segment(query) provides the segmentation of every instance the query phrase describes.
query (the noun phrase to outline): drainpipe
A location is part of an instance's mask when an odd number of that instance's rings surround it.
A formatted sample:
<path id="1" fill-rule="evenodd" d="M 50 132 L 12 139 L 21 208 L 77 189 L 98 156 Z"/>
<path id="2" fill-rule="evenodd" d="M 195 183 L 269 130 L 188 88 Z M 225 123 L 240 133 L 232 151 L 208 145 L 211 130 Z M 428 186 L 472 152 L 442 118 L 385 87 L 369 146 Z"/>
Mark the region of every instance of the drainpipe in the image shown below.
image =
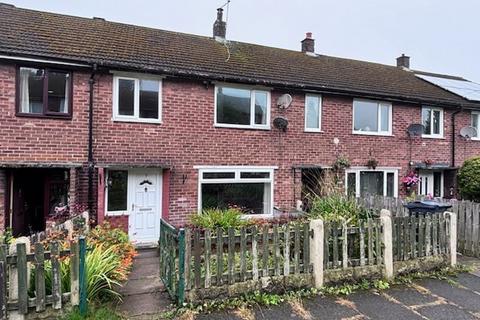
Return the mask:
<path id="1" fill-rule="evenodd" d="M 462 105 L 459 110 L 454 111 L 451 115 L 451 120 L 452 126 L 451 124 L 452 132 L 452 137 L 451 156 L 451 166 L 452 168 L 455 167 L 456 139 L 456 132 L 455 119 L 456 115 L 462 111 L 463 109 Z"/>
<path id="2" fill-rule="evenodd" d="M 89 81 L 89 105 L 88 128 L 88 200 L 87 198 L 89 215 L 92 216 L 94 200 L 93 189 L 93 185 L 94 167 L 93 144 L 93 106 L 94 94 L 95 74 L 97 70 L 97 64 L 92 64 L 92 70 Z"/>

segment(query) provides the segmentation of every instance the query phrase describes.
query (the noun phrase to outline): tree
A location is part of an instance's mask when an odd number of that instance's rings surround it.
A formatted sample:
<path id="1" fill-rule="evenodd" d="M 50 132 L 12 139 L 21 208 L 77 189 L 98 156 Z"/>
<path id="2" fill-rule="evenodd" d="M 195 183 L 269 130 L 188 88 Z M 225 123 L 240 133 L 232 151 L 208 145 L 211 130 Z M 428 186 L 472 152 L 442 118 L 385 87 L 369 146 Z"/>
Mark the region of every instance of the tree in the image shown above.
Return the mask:
<path id="1" fill-rule="evenodd" d="M 465 161 L 459 171 L 458 178 L 458 184 L 460 192 L 463 198 L 475 201 L 480 202 L 480 157 L 475 157 Z"/>

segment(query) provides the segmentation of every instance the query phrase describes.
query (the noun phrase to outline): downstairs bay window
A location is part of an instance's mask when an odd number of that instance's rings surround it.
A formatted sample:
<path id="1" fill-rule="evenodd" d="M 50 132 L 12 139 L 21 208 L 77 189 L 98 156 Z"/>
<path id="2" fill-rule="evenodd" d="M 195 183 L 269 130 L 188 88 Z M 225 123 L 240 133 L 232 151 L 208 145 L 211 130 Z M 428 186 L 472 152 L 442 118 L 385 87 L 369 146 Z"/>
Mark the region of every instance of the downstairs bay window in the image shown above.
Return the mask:
<path id="1" fill-rule="evenodd" d="M 237 168 L 220 167 L 216 168 L 203 168 L 199 169 L 199 213 L 206 209 L 212 209 L 216 208 L 220 209 L 237 208 L 246 215 L 258 216 L 271 215 L 273 212 L 273 168 Z"/>
<path id="2" fill-rule="evenodd" d="M 398 170 L 394 169 L 381 169 L 377 168 L 376 170 L 364 169 L 361 168 L 357 169 L 350 169 L 346 170 L 346 193 L 351 196 L 362 197 L 369 195 L 376 195 L 388 197 L 398 197 Z"/>

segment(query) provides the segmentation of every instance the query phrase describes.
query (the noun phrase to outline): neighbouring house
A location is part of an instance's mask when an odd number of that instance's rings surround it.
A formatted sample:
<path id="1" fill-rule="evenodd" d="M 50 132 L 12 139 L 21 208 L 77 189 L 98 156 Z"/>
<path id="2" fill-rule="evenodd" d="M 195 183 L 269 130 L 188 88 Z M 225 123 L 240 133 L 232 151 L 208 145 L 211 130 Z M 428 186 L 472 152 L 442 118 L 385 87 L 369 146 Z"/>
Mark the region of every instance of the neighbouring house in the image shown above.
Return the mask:
<path id="1" fill-rule="evenodd" d="M 12 227 L 15 235 L 26 234 L 43 229 L 57 207 L 76 204 L 86 206 L 99 223 L 106 220 L 125 229 L 136 242 L 154 242 L 158 237 L 160 216 L 177 226 L 186 223 L 189 216 L 207 207 L 239 206 L 249 215 L 265 217 L 293 210 L 302 199 L 304 187 L 341 157 L 349 160 L 351 166 L 342 173 L 341 183 L 346 192 L 359 196 L 369 193 L 395 197 L 406 195 L 401 179 L 413 169 L 422 179 L 415 192 L 441 197 L 456 197 L 455 178 L 457 169 L 466 158 L 480 154 L 480 135 L 464 138 L 459 134 L 462 127 L 473 134 L 479 126 L 480 98 L 474 95 L 477 85 L 462 78 L 416 71 L 410 68 L 408 56 L 399 57 L 395 66 L 327 56 L 315 52 L 315 42 L 309 32 L 297 52 L 225 39 L 226 24 L 222 19 L 222 10 L 218 9 L 213 38 L 118 23 L 98 18 L 91 19 L 17 8 L 8 4 L 0 4 L 0 228 Z"/>

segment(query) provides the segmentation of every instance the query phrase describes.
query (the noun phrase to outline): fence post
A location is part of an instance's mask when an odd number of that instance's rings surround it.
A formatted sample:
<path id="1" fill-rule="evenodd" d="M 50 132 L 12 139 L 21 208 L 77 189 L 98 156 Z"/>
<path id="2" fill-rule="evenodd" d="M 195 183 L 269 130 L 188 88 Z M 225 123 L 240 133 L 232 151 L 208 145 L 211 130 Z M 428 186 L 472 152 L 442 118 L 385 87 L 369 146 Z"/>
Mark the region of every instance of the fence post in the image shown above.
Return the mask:
<path id="1" fill-rule="evenodd" d="M 383 274 L 386 279 L 392 279 L 394 275 L 393 264 L 393 252 L 392 229 L 392 216 L 389 210 L 382 209 L 380 213 L 381 223 L 383 228 L 382 237 L 382 241 L 384 245 L 384 258 L 383 262 L 384 266 Z"/>
<path id="2" fill-rule="evenodd" d="M 185 292 L 185 230 L 186 229 L 182 228 L 179 230 L 178 237 L 178 270 L 179 274 L 178 287 L 178 305 L 183 307 Z"/>
<path id="3" fill-rule="evenodd" d="M 71 241 L 70 246 L 70 293 L 70 301 L 73 306 L 78 306 L 80 301 L 79 292 L 79 247 L 77 241 Z"/>
<path id="4" fill-rule="evenodd" d="M 310 256 L 311 262 L 313 266 L 313 271 L 314 287 L 319 289 L 323 286 L 324 278 L 323 270 L 324 264 L 324 223 L 322 219 L 311 220 L 310 223 L 311 240 L 310 243 Z"/>
<path id="5" fill-rule="evenodd" d="M 28 281 L 29 275 L 27 269 L 26 274 L 21 270 L 19 270 L 20 265 L 27 267 L 26 256 L 27 249 L 29 253 L 29 240 L 25 237 L 20 237 L 10 244 L 9 249 L 9 255 L 17 255 L 18 260 L 19 248 L 21 249 L 20 256 L 22 261 L 13 265 L 8 266 L 8 282 L 11 284 L 7 287 L 9 288 L 8 301 L 17 301 L 19 304 L 19 310 L 13 310 L 8 313 L 8 319 L 13 320 L 21 320 L 25 319 L 24 311 L 25 305 L 21 306 L 20 300 L 25 302 L 22 296 L 25 297 L 24 295 L 27 294 Z M 23 284 L 20 287 L 20 281 Z M 23 272 L 23 276 L 19 274 Z"/>
<path id="6" fill-rule="evenodd" d="M 86 258 L 86 240 L 84 236 L 79 237 L 79 293 L 80 297 L 79 306 L 80 315 L 85 316 L 87 313 L 87 281 Z"/>
<path id="7" fill-rule="evenodd" d="M 457 263 L 457 214 L 454 212 L 445 212 L 445 215 L 448 215 L 450 219 L 449 228 L 449 234 L 450 238 L 449 239 L 450 258 L 449 260 L 450 266 L 455 267 Z"/>

